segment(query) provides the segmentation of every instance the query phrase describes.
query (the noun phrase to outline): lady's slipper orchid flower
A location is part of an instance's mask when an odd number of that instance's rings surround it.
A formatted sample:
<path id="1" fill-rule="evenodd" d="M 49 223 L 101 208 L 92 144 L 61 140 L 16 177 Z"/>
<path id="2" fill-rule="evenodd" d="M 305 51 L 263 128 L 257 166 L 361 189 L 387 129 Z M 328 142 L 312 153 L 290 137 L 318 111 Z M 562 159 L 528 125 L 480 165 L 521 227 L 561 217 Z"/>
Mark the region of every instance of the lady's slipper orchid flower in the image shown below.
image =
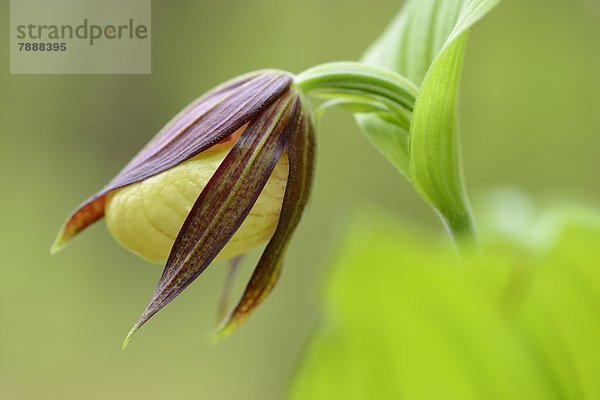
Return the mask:
<path id="1" fill-rule="evenodd" d="M 59 233 L 52 251 L 56 252 L 80 231 L 105 215 L 109 230 L 120 243 L 145 259 L 156 262 L 167 262 L 151 301 L 132 329 L 130 335 L 179 294 L 203 272 L 213 260 L 233 258 L 268 240 L 266 247 L 241 299 L 222 326 L 220 333 L 227 333 L 242 323 L 271 291 L 279 275 L 283 256 L 289 240 L 299 221 L 311 189 L 314 158 L 314 135 L 311 121 L 299 95 L 292 86 L 293 77 L 285 72 L 269 70 L 242 76 L 214 89 L 191 104 L 177 116 L 106 186 L 83 203 L 72 213 Z"/>

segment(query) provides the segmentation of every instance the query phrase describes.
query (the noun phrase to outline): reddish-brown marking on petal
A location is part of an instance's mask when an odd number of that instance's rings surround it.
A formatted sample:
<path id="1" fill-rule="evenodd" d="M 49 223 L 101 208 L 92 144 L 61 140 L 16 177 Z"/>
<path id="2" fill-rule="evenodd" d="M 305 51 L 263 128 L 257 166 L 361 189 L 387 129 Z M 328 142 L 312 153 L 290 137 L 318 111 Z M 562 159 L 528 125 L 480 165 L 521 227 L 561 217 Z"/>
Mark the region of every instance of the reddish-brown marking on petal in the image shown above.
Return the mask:
<path id="1" fill-rule="evenodd" d="M 290 118 L 299 114 L 299 98 L 288 90 L 281 98 L 249 125 L 200 194 L 184 223 L 172 248 L 169 258 L 150 303 L 134 326 L 128 338 L 155 314 L 175 298 L 204 271 L 235 233 L 246 218 L 266 184 L 285 147 L 285 139 L 296 126 L 296 119 Z"/>
<path id="2" fill-rule="evenodd" d="M 296 125 L 296 129 L 291 130 L 286 138 L 286 150 L 288 157 L 290 169 L 282 209 L 276 230 L 272 238 L 266 247 L 258 263 L 242 297 L 227 319 L 223 323 L 216 334 L 218 339 L 226 336 L 245 321 L 248 317 L 272 291 L 280 275 L 284 255 L 288 244 L 300 220 L 309 197 L 313 179 L 315 141 L 312 125 L 309 117 L 303 113 L 298 113 Z"/>
<path id="3" fill-rule="evenodd" d="M 175 166 L 210 148 L 233 134 L 280 98 L 288 89 L 293 81 L 291 75 L 285 72 L 272 70 L 254 73 L 237 78 L 212 90 L 188 106 L 171 121 L 102 189 L 80 205 L 70 216 L 59 233 L 51 251 L 57 251 L 79 232 L 94 222 L 103 217 L 105 197 L 111 191 L 148 178 Z"/>
<path id="4" fill-rule="evenodd" d="M 104 211 L 107 195 L 105 194 L 94 199 L 90 200 L 80 207 L 76 213 L 72 214 L 61 229 L 51 249 L 51 253 L 56 253 L 74 236 L 83 229 L 104 216 Z"/>

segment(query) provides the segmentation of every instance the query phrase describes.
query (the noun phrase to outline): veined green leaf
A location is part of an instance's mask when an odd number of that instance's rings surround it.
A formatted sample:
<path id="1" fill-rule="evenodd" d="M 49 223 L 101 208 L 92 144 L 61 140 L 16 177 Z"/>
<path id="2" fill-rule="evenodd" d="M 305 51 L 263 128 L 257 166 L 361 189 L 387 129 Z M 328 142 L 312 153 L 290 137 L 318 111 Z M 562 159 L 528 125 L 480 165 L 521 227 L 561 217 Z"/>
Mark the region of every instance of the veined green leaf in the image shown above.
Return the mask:
<path id="1" fill-rule="evenodd" d="M 368 114 L 356 114 L 355 118 L 370 142 L 404 175 L 408 178 L 408 138 L 409 126 L 402 127 L 387 121 L 377 114 L 370 113 Z"/>
<path id="2" fill-rule="evenodd" d="M 470 213 L 463 182 L 458 133 L 458 94 L 466 37 L 468 28 L 493 7 L 499 0 L 466 0 L 458 17 L 458 21 L 437 57 L 435 58 L 422 83 L 415 107 L 409 135 L 409 173 L 413 184 L 418 192 L 439 212 L 451 231 L 456 235 L 472 231 Z"/>
<path id="3" fill-rule="evenodd" d="M 419 86 L 431 64 L 450 34 L 457 20 L 459 11 L 464 0 L 409 0 L 384 32 L 366 52 L 361 61 L 368 64 L 386 68 L 401 73 Z M 357 122 L 372 144 L 404 175 L 408 176 L 408 130 L 385 122 L 382 118 L 373 114 L 361 114 L 356 116 Z"/>
<path id="4" fill-rule="evenodd" d="M 390 69 L 406 77 L 420 86 L 409 130 L 392 124 L 373 113 L 356 115 L 357 121 L 369 139 L 390 162 L 411 181 L 420 195 L 438 211 L 449 228 L 456 233 L 471 230 L 470 213 L 465 194 L 462 176 L 457 123 L 458 88 L 467 33 L 468 29 L 496 5 L 500 0 L 409 0 L 389 27 L 365 54 L 362 61 L 368 64 Z"/>
<path id="5" fill-rule="evenodd" d="M 406 77 L 416 84 L 420 85 L 435 59 L 439 56 L 441 49 L 480 19 L 496 5 L 500 0 L 409 0 L 383 33 L 364 54 L 361 61 L 367 64 L 386 68 L 394 71 Z"/>
<path id="6" fill-rule="evenodd" d="M 462 56 L 466 37 L 460 35 L 459 40 L 454 41 L 441 55 L 433 65 L 424 82 L 414 112 L 409 137 L 409 164 L 410 178 L 417 192 L 439 212 L 452 231 L 469 230 L 469 226 L 459 226 L 469 219 L 469 211 L 463 185 L 458 134 L 457 111 L 458 88 L 462 64 Z"/>
<path id="7" fill-rule="evenodd" d="M 405 76 L 420 85 L 433 61 L 450 35 L 458 19 L 464 0 L 409 0 L 384 32 L 373 44 L 363 56 L 362 61 L 370 65 L 375 65 L 393 70 Z"/>

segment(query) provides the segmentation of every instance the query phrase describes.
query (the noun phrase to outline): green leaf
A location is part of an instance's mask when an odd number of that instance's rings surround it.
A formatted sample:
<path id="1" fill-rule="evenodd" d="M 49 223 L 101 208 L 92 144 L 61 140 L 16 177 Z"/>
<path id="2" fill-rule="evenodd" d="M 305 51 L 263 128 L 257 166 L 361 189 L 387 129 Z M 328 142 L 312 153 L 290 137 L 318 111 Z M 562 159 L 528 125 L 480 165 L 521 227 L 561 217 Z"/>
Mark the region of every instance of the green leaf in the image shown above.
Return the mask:
<path id="1" fill-rule="evenodd" d="M 469 231 L 472 227 L 464 226 L 470 219 L 468 206 L 462 176 L 457 119 L 457 101 L 465 37 L 461 35 L 458 40 L 452 42 L 434 63 L 423 83 L 414 112 L 409 137 L 409 168 L 411 181 L 419 194 L 440 213 L 452 232 L 460 232 Z"/>
<path id="2" fill-rule="evenodd" d="M 356 114 L 355 118 L 368 139 L 379 151 L 383 155 L 404 175 L 408 178 L 408 139 L 409 131 L 408 127 L 402 127 L 385 120 L 381 116 L 374 114 Z"/>
<path id="3" fill-rule="evenodd" d="M 398 72 L 414 82 L 420 85 L 428 69 L 449 35 L 457 19 L 463 0 L 409 0 L 383 33 L 366 52 L 361 61 L 367 64 L 386 68 Z M 408 175 L 408 130 L 388 124 L 376 115 L 370 114 L 356 115 L 357 122 L 368 138 L 383 155 L 404 175 Z"/>
<path id="4" fill-rule="evenodd" d="M 496 4 L 499 0 L 466 0 L 464 4 L 455 26 L 437 57 L 434 60 L 423 81 L 414 111 L 409 136 L 409 168 L 411 180 L 417 190 L 443 217 L 450 230 L 458 235 L 472 231 L 470 213 L 463 182 L 458 132 L 458 93 L 467 32 L 471 25 L 479 19 Z"/>
<path id="5" fill-rule="evenodd" d="M 429 68 L 450 35 L 458 19 L 464 0 L 409 0 L 383 33 L 366 52 L 361 61 L 368 64 L 391 69 L 405 76 L 419 85 L 423 80 Z"/>
<path id="6" fill-rule="evenodd" d="M 494 7 L 500 0 L 413 0 L 408 2 L 385 32 L 367 52 L 363 58 L 364 63 L 391 69 L 418 84 L 420 88 L 408 134 L 405 128 L 392 125 L 375 114 L 357 115 L 357 121 L 371 142 L 406 176 L 410 179 L 421 196 L 439 212 L 451 231 L 456 233 L 472 231 L 469 207 L 466 200 L 462 176 L 457 123 L 458 89 L 467 32 L 470 27 Z"/>
<path id="7" fill-rule="evenodd" d="M 291 400 L 348 399 L 600 399 L 600 381 L 596 378 L 600 365 L 600 269 L 596 263 L 600 258 L 600 224 L 589 224 L 594 220 L 598 221 L 598 213 L 572 220 L 554 213 L 546 213 L 536 223 L 556 233 L 543 252 L 538 248 L 529 249 L 502 241 L 487 242 L 487 258 L 467 253 L 460 266 L 451 247 L 437 236 L 408 227 L 393 217 L 369 212 L 354 221 L 326 288 L 325 309 L 317 330 L 312 336 L 291 388 Z"/>

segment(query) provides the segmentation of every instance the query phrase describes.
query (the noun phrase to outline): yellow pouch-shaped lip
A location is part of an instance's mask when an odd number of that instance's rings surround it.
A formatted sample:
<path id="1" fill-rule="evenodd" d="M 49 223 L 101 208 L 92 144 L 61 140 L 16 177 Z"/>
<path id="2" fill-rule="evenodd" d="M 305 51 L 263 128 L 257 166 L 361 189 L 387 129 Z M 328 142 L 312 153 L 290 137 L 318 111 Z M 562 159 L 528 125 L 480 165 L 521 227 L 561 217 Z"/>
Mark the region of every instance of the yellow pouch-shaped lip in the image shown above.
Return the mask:
<path id="1" fill-rule="evenodd" d="M 105 219 L 109 231 L 118 242 L 130 251 L 151 262 L 163 263 L 167 260 L 173 244 L 187 216 L 199 195 L 226 156 L 232 145 L 230 142 L 223 145 L 218 145 L 166 171 L 137 183 L 115 190 L 109 194 L 105 209 Z M 217 256 L 216 261 L 235 257 L 267 241 L 273 235 L 279 218 L 288 175 L 288 159 L 284 153 L 251 211 L 238 230 Z"/>

